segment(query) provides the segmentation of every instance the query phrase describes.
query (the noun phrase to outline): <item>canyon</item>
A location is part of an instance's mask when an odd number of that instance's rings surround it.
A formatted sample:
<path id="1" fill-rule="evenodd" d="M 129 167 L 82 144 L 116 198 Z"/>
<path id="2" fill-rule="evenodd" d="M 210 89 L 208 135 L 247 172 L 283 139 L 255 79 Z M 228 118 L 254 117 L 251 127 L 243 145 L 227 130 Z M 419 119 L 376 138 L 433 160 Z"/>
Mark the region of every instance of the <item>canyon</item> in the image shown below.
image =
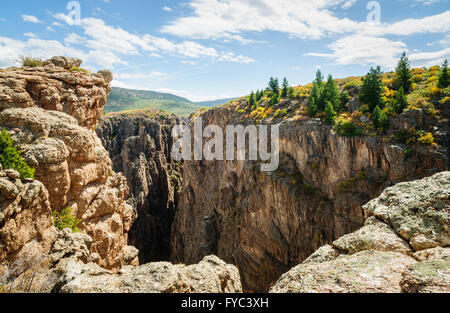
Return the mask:
<path id="1" fill-rule="evenodd" d="M 45 292 L 281 292 L 359 291 L 417 292 L 421 290 L 449 290 L 448 284 L 434 280 L 425 289 L 417 276 L 420 268 L 448 268 L 449 225 L 448 178 L 448 105 L 443 104 L 444 120 L 439 121 L 419 110 L 404 113 L 392 120 L 390 132 L 409 129 L 412 125 L 419 129 L 436 128 L 438 148 L 422 145 L 415 146 L 410 150 L 381 136 L 342 137 L 318 118 L 268 118 L 260 123 L 280 125 L 280 167 L 274 172 L 260 172 L 260 161 L 174 161 L 171 155 L 173 126 L 178 125 L 194 126 L 173 115 L 155 110 L 102 114 L 113 75 L 106 70 L 94 74 L 68 70 L 80 66 L 82 61 L 56 56 L 37 68 L 15 68 L 0 70 L 0 124 L 20 149 L 24 160 L 36 170 L 34 179 L 21 179 L 18 173 L 10 169 L 0 169 L 0 273 L 6 264 L 19 264 L 24 268 L 12 276 L 12 283 L 38 267 L 35 283 Z M 353 278 L 335 269 L 333 282 L 327 281 L 313 290 L 301 277 L 304 272 L 320 282 L 320 269 L 330 271 L 337 266 L 359 266 L 363 275 L 365 260 L 374 260 L 376 269 L 388 265 L 398 270 L 391 280 L 382 276 L 384 285 L 378 289 L 367 283 L 352 287 L 345 283 Z M 191 117 L 202 117 L 204 125 L 246 125 L 252 122 L 241 114 L 248 102 L 242 98 L 234 104 L 221 106 L 197 113 Z M 52 212 L 70 207 L 79 224 L 80 234 L 53 228 Z M 388 205 L 386 197 L 410 210 L 394 219 L 389 218 L 396 208 Z M 302 105 L 298 100 L 279 104 L 288 109 Z M 406 192 L 400 183 L 425 178 L 429 180 L 410 183 Z M 412 227 L 429 219 L 434 222 L 428 227 Z M 354 95 L 350 101 L 355 110 L 360 106 Z M 417 190 L 419 199 L 411 199 L 401 193 L 413 195 Z M 414 212 L 420 212 L 414 225 L 411 221 Z M 37 258 L 39 264 L 22 264 Z"/>

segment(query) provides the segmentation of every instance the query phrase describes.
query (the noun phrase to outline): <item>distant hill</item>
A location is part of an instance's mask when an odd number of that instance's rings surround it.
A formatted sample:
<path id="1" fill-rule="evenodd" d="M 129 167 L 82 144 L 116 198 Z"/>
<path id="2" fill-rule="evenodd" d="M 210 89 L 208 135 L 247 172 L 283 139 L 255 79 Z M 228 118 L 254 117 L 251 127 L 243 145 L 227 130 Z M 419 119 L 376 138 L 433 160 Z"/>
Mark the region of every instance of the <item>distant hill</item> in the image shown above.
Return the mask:
<path id="1" fill-rule="evenodd" d="M 227 103 L 240 97 L 236 97 L 234 98 L 228 98 L 215 100 L 209 101 L 199 102 L 195 102 L 195 103 L 204 107 L 210 107 Z"/>
<path id="2" fill-rule="evenodd" d="M 184 98 L 172 94 L 143 90 L 135 90 L 113 87 L 109 95 L 104 111 L 106 113 L 136 110 L 154 108 L 181 116 L 188 116 L 198 110 L 203 108 L 225 103 L 233 99 L 223 99 L 196 103 Z"/>

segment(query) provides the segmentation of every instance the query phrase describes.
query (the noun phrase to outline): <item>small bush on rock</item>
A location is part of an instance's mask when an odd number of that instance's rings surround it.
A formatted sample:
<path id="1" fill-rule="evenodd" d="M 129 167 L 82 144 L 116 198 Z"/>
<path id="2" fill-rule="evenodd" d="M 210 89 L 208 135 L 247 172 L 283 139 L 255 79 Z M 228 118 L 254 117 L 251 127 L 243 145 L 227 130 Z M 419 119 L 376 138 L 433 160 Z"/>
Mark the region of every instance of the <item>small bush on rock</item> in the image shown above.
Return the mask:
<path id="1" fill-rule="evenodd" d="M 0 163 L 4 169 L 13 169 L 17 171 L 22 179 L 29 178 L 34 178 L 35 169 L 29 167 L 27 163 L 24 161 L 20 155 L 20 151 L 15 147 L 13 146 L 13 142 L 11 138 L 4 128 L 0 132 Z"/>
<path id="2" fill-rule="evenodd" d="M 52 211 L 52 216 L 54 221 L 54 225 L 58 230 L 62 230 L 67 228 L 71 229 L 73 233 L 79 232 L 78 227 L 78 226 L 81 222 L 82 221 L 76 218 L 72 215 L 72 209 L 71 207 L 67 207 L 60 212 L 56 211 Z"/>

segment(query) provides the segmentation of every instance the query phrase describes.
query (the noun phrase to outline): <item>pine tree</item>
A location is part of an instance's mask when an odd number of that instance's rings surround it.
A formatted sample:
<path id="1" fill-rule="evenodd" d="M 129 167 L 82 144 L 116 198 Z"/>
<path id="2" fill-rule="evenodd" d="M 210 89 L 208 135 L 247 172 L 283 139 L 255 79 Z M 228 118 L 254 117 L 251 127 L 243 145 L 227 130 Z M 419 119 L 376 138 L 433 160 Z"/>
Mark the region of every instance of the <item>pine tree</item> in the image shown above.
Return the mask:
<path id="1" fill-rule="evenodd" d="M 386 131 L 388 129 L 389 125 L 389 120 L 387 116 L 385 111 L 383 110 L 380 111 L 378 122 L 379 126 L 379 127 L 383 129 L 383 131 Z"/>
<path id="2" fill-rule="evenodd" d="M 286 78 L 286 76 L 283 80 L 282 87 L 281 98 L 286 99 L 288 95 L 289 89 L 289 84 Z"/>
<path id="3" fill-rule="evenodd" d="M 269 89 L 273 94 L 277 94 L 278 96 L 280 88 L 279 87 L 279 83 L 278 78 L 275 78 L 271 77 L 269 83 Z"/>
<path id="4" fill-rule="evenodd" d="M 336 112 L 334 111 L 332 103 L 329 100 L 326 105 L 325 112 L 325 123 L 327 123 L 329 125 L 334 125 L 334 124 L 336 117 Z"/>
<path id="5" fill-rule="evenodd" d="M 389 120 L 384 110 L 382 110 L 377 106 L 374 110 L 373 114 L 373 118 L 374 124 L 376 128 L 381 128 L 384 132 L 389 126 Z"/>
<path id="6" fill-rule="evenodd" d="M 441 70 L 439 74 L 438 87 L 443 89 L 447 88 L 450 84 L 450 80 L 448 72 L 448 63 L 447 59 L 445 59 L 441 67 Z"/>
<path id="7" fill-rule="evenodd" d="M 322 109 L 319 105 L 321 102 L 322 93 L 323 89 L 323 78 L 322 74 L 320 70 L 318 70 L 316 74 L 316 79 L 314 80 L 313 85 L 311 89 L 309 98 L 310 102 L 310 104 L 313 100 L 316 107 L 316 111 L 323 111 L 325 107 L 323 105 Z"/>
<path id="8" fill-rule="evenodd" d="M 367 75 L 363 79 L 363 84 L 360 91 L 359 98 L 360 102 L 369 106 L 369 111 L 373 112 L 377 105 L 378 106 L 383 109 L 382 93 L 383 89 L 381 77 L 382 72 L 379 66 L 376 68 L 371 68 Z"/>
<path id="9" fill-rule="evenodd" d="M 380 110 L 379 106 L 376 106 L 376 107 L 373 112 L 373 122 L 376 128 L 379 128 L 379 123 L 381 110 Z"/>
<path id="10" fill-rule="evenodd" d="M 349 96 L 348 92 L 344 90 L 341 94 L 341 107 L 346 105 L 349 101 Z"/>
<path id="11" fill-rule="evenodd" d="M 334 80 L 333 79 L 332 75 L 329 75 L 323 91 L 323 99 L 324 103 L 331 102 L 332 105 L 335 112 L 339 112 L 340 110 L 340 92 L 338 86 Z"/>
<path id="12" fill-rule="evenodd" d="M 307 112 L 310 117 L 315 117 L 317 113 L 317 106 L 314 98 L 310 98 L 309 102 L 307 106 Z"/>
<path id="13" fill-rule="evenodd" d="M 411 73 L 409 60 L 404 51 L 402 55 L 402 56 L 396 68 L 396 74 L 395 87 L 398 92 L 402 86 L 404 91 L 407 95 L 411 90 L 412 86 L 412 73 Z"/>
<path id="14" fill-rule="evenodd" d="M 406 94 L 405 95 L 404 91 L 402 86 L 399 91 L 396 94 L 396 96 L 393 103 L 393 108 L 396 113 L 401 114 L 408 106 L 408 102 Z"/>
<path id="15" fill-rule="evenodd" d="M 270 104 L 273 105 L 277 104 L 279 101 L 279 93 L 273 93 L 272 98 L 271 96 Z"/>
<path id="16" fill-rule="evenodd" d="M 256 104 L 255 95 L 253 91 L 252 91 L 250 95 L 249 102 L 250 107 L 253 109 L 254 105 Z"/>

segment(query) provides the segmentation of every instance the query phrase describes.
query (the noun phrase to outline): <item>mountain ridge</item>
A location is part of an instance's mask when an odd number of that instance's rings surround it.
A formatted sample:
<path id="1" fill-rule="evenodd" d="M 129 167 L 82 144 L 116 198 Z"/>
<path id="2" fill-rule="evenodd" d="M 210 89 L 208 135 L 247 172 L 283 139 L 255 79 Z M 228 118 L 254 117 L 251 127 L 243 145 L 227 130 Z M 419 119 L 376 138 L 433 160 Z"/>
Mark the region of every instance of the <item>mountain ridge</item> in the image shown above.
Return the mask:
<path id="1" fill-rule="evenodd" d="M 209 107 L 226 103 L 236 98 L 217 99 L 217 100 L 194 102 L 186 98 L 172 94 L 148 90 L 129 89 L 118 87 L 112 87 L 103 113 L 130 111 L 144 109 L 157 109 L 181 116 L 188 116 L 198 110 Z"/>

